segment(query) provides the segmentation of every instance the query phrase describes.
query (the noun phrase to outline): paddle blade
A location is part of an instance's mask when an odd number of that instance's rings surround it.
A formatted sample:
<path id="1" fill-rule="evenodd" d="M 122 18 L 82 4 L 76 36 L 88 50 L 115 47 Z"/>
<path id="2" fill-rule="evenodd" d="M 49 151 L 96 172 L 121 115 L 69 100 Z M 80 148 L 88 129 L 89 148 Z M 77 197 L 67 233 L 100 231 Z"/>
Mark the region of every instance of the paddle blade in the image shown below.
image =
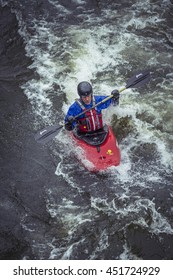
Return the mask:
<path id="1" fill-rule="evenodd" d="M 36 133 L 35 137 L 34 137 L 37 142 L 42 144 L 46 144 L 46 143 L 54 138 L 57 134 L 59 129 L 60 129 L 64 126 L 62 125 L 60 126 L 56 125 L 52 125 L 54 126 L 50 126 L 43 129 Z"/>
<path id="2" fill-rule="evenodd" d="M 144 85 L 149 82 L 151 78 L 150 73 L 148 70 L 145 70 L 137 72 L 134 76 L 129 79 L 126 84 L 126 88 L 133 88 L 142 87 L 140 86 Z"/>

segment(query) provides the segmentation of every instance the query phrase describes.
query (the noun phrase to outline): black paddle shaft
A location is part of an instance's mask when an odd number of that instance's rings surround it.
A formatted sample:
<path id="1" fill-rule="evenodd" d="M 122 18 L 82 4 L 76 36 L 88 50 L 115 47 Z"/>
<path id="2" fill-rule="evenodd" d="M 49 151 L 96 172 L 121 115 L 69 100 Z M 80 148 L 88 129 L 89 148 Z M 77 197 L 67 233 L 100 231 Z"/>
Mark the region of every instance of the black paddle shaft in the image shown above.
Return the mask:
<path id="1" fill-rule="evenodd" d="M 149 82 L 151 78 L 150 76 L 150 72 L 147 70 L 143 70 L 145 71 L 140 71 L 137 73 L 126 82 L 126 86 L 119 90 L 119 92 L 121 92 L 128 88 L 136 88 L 141 86 Z M 34 137 L 37 142 L 44 144 L 51 140 L 57 135 L 58 131 L 59 130 L 64 127 L 64 125 L 58 126 L 60 125 L 52 125 L 54 126 L 49 126 L 43 129 L 36 133 L 35 137 Z M 107 97 L 106 98 L 85 111 L 86 112 L 90 111 L 91 110 L 97 106 L 105 102 L 114 96 L 112 95 L 111 95 Z M 74 120 L 78 118 L 82 115 L 83 115 L 83 112 L 74 117 Z"/>

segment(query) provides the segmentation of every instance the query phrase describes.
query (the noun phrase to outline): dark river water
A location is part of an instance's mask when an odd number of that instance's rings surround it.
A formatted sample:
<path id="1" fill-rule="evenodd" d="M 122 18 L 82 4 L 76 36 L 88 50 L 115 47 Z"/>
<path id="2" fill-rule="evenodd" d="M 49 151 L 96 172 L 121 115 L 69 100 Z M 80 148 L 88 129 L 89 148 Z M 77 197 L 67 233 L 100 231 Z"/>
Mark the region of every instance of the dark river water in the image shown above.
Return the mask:
<path id="1" fill-rule="evenodd" d="M 83 259 L 125 259 L 173 259 L 173 79 L 173 1 L 141 0 L 122 1 L 100 0 L 45 0 L 41 1 L 12 0 L 6 1 L 0 0 L 0 52 L 1 56 L 0 73 L 0 106 L 1 110 L 0 151 L 1 182 L 0 187 L 0 259 Z M 76 159 L 73 146 L 66 131 L 62 129 L 53 140 L 44 146 L 35 142 L 34 136 L 37 131 L 45 126 L 62 123 L 69 106 L 77 96 L 76 87 L 79 81 L 88 80 L 93 84 L 95 94 L 109 95 L 113 89 L 120 89 L 133 74 L 140 69 L 148 69 L 151 73 L 151 83 L 135 90 L 129 89 L 122 92 L 119 106 L 111 108 L 103 114 L 104 122 L 111 124 L 118 141 L 121 152 L 121 165 L 105 172 L 96 174 L 88 172 Z"/>

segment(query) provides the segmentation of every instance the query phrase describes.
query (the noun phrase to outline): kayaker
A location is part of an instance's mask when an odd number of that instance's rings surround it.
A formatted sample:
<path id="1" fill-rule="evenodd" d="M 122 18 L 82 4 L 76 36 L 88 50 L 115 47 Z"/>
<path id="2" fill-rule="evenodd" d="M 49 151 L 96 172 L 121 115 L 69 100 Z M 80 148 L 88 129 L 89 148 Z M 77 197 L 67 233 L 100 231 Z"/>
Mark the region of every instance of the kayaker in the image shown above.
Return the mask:
<path id="1" fill-rule="evenodd" d="M 119 104 L 119 91 L 117 90 L 113 90 L 110 94 L 114 96 L 113 97 L 101 104 L 97 106 L 86 112 L 85 111 L 85 110 L 90 108 L 104 99 L 109 96 L 101 96 L 93 95 L 93 90 L 91 85 L 89 82 L 83 81 L 78 84 L 77 89 L 77 90 L 79 97 L 69 108 L 69 109 L 65 118 L 65 129 L 69 131 L 73 130 L 76 126 L 79 134 L 91 133 L 97 131 L 101 130 L 103 128 L 102 113 L 102 109 L 104 109 L 108 108 L 111 104 L 115 106 Z M 75 117 L 81 113 L 84 112 L 79 118 L 75 119 Z"/>

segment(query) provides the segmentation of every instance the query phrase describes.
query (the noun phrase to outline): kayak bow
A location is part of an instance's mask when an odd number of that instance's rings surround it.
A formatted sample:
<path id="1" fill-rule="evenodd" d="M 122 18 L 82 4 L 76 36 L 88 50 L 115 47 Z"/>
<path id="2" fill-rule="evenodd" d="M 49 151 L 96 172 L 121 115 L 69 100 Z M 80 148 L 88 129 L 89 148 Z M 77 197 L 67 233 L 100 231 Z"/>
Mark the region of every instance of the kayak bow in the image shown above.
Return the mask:
<path id="1" fill-rule="evenodd" d="M 120 163 L 120 150 L 118 146 L 118 144 L 111 127 L 106 125 L 103 131 L 98 133 L 85 135 L 85 137 L 81 136 L 78 135 L 75 131 L 71 134 L 75 144 L 76 149 L 75 150 L 75 154 L 77 158 L 87 170 L 94 172 L 103 171 L 110 167 L 114 166 L 118 166 Z"/>

